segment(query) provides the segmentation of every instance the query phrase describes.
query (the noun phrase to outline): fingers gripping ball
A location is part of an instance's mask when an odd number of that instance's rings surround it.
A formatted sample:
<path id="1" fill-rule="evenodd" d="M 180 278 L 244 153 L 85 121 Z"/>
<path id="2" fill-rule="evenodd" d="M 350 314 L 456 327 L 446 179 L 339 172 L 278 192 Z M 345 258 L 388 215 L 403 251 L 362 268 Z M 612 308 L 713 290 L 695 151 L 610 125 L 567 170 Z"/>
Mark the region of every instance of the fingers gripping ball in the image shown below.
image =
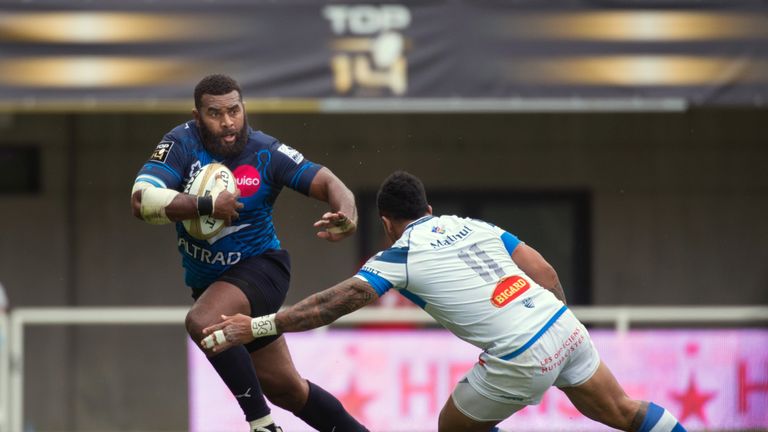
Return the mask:
<path id="1" fill-rule="evenodd" d="M 237 188 L 233 174 L 226 166 L 216 163 L 212 163 L 202 167 L 189 182 L 185 188 L 185 193 L 202 197 L 210 196 L 214 204 L 217 197 L 222 191 L 226 190 L 234 194 Z M 203 240 L 211 238 L 220 232 L 224 228 L 225 224 L 224 220 L 216 219 L 210 214 L 196 218 L 184 220 L 183 225 L 187 231 L 192 237 Z"/>

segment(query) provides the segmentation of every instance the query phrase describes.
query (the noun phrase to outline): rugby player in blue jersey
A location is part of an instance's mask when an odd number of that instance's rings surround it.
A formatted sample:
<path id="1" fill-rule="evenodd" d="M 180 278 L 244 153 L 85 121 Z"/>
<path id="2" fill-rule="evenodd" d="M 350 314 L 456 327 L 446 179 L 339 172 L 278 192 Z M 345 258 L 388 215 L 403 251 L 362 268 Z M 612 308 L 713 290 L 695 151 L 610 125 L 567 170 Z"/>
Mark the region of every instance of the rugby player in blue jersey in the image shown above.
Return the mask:
<path id="1" fill-rule="evenodd" d="M 349 236 L 356 230 L 357 213 L 353 194 L 329 169 L 309 161 L 298 151 L 262 132 L 251 129 L 248 124 L 241 90 L 236 80 L 224 75 L 210 75 L 200 81 L 194 89 L 194 119 L 175 127 L 162 138 L 150 158 L 138 171 L 131 197 L 133 215 L 148 223 L 161 224 L 175 222 L 185 279 L 195 301 L 186 318 L 186 328 L 192 339 L 199 343 L 203 337 L 202 330 L 219 320 L 221 316 L 239 313 L 255 317 L 276 312 L 283 303 L 289 286 L 290 262 L 288 253 L 281 248 L 273 225 L 272 207 L 283 186 L 327 203 L 331 207 L 314 225 L 319 228 L 318 237 L 330 241 L 337 241 Z M 315 384 L 303 379 L 294 367 L 284 338 L 276 334 L 224 352 L 205 351 L 208 359 L 238 401 L 252 432 L 280 431 L 273 421 L 264 394 L 274 404 L 291 412 L 317 430 L 339 432 L 368 430 L 348 414 L 336 398 Z M 185 185 L 203 166 L 213 162 L 223 163 L 233 172 L 238 188 L 235 194 L 223 191 L 215 198 L 194 196 L 183 193 Z M 209 215 L 226 221 L 226 227 L 213 238 L 202 240 L 191 237 L 180 221 L 202 216 Z"/>
<path id="2" fill-rule="evenodd" d="M 218 351 L 273 335 L 310 329 L 329 324 L 342 316 L 373 302 L 392 288 L 421 307 L 440 324 L 460 338 L 483 350 L 478 361 L 459 382 L 440 413 L 438 427 L 439 432 L 466 432 L 497 431 L 496 425 L 526 406 L 539 403 L 544 392 L 552 386 L 560 388 L 580 412 L 590 418 L 620 430 L 646 432 L 685 432 L 684 428 L 671 413 L 658 405 L 629 398 L 599 356 L 586 329 L 566 307 L 564 293 L 555 270 L 537 251 L 502 229 L 483 221 L 455 216 L 433 216 L 421 180 L 405 172 L 396 172 L 385 180 L 378 192 L 377 203 L 385 233 L 392 246 L 371 258 L 355 276 L 277 313 L 255 318 L 244 315 L 228 316 L 220 323 L 202 330 L 207 335 L 201 345 Z"/>

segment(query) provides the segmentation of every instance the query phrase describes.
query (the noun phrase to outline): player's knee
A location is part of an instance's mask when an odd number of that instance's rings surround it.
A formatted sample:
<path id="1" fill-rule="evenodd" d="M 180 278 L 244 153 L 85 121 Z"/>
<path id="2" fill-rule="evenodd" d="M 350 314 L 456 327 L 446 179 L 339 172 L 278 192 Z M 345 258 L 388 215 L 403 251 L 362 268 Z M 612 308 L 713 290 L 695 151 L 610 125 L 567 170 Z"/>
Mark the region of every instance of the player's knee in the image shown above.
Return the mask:
<path id="1" fill-rule="evenodd" d="M 307 399 L 307 391 L 301 387 L 302 382 L 300 376 L 298 380 L 291 377 L 282 376 L 274 376 L 263 372 L 259 377 L 262 388 L 265 395 L 270 402 L 279 407 L 292 412 L 296 412 L 302 409 Z"/>
<path id="2" fill-rule="evenodd" d="M 614 428 L 627 431 L 632 430 L 632 425 L 642 405 L 642 402 L 637 400 L 632 399 L 627 396 L 625 396 L 616 401 L 615 409 L 612 413 L 611 417 L 607 423 Z"/>
<path id="3" fill-rule="evenodd" d="M 449 424 L 447 420 L 446 408 L 444 406 L 443 408 L 440 412 L 438 419 L 438 431 L 443 432 L 443 431 L 447 431 L 448 429 Z"/>
<path id="4" fill-rule="evenodd" d="M 202 332 L 205 327 L 207 327 L 207 323 L 204 318 L 204 317 L 190 310 L 187 314 L 185 320 L 185 326 L 188 333 L 193 339 L 193 340 L 198 341 L 202 340 L 203 336 Z"/>
<path id="5" fill-rule="evenodd" d="M 304 406 L 306 402 L 306 398 L 301 394 L 300 389 L 285 387 L 276 388 L 272 387 L 269 392 L 265 389 L 265 395 L 271 403 L 281 408 L 294 413 L 299 412 Z"/>
<path id="6" fill-rule="evenodd" d="M 438 432 L 448 432 L 472 430 L 472 428 L 478 426 L 464 416 L 459 414 L 455 406 L 452 406 L 450 401 L 441 409 L 438 419 Z"/>
<path id="7" fill-rule="evenodd" d="M 632 399 L 626 396 L 619 405 L 619 409 L 621 413 L 622 418 L 630 424 L 635 418 L 643 405 L 642 401 Z"/>

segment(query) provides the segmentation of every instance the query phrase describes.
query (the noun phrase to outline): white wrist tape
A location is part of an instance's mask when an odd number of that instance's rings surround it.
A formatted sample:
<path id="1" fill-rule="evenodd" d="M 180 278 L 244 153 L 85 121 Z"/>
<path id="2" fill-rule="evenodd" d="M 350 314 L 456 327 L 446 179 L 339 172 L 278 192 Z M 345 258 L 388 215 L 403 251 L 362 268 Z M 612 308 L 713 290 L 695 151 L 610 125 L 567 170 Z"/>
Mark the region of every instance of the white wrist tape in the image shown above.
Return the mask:
<path id="1" fill-rule="evenodd" d="M 166 215 L 165 209 L 179 193 L 175 190 L 163 188 L 159 188 L 147 182 L 138 182 L 134 185 L 132 193 L 138 190 L 142 190 L 141 206 L 140 211 L 143 220 L 151 224 L 164 224 L 173 222 Z"/>
<path id="2" fill-rule="evenodd" d="M 277 335 L 277 331 L 275 322 L 275 318 L 276 314 L 271 314 L 269 315 L 252 318 L 251 323 L 251 327 L 252 333 L 255 338 Z"/>

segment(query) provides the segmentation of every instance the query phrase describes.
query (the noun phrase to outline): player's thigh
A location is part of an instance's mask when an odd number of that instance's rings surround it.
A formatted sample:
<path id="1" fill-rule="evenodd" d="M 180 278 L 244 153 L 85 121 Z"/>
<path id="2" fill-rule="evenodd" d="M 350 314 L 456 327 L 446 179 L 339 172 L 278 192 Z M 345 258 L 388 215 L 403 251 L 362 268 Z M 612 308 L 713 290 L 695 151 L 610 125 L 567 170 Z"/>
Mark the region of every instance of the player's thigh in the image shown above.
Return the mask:
<path id="1" fill-rule="evenodd" d="M 220 322 L 222 314 L 231 315 L 238 313 L 246 314 L 250 314 L 250 306 L 247 298 L 240 288 L 230 283 L 222 281 L 217 281 L 212 284 L 200 295 L 187 313 L 186 322 L 186 327 L 190 335 L 198 341 L 202 338 L 202 329 L 212 324 Z"/>
<path id="2" fill-rule="evenodd" d="M 277 312 L 282 305 L 286 297 L 290 282 L 290 261 L 288 253 L 283 250 L 273 250 L 269 249 L 260 255 L 247 258 L 233 266 L 217 279 L 218 281 L 227 282 L 237 287 L 242 291 L 250 305 L 250 310 L 245 313 L 255 317 Z"/>
<path id="3" fill-rule="evenodd" d="M 493 400 L 481 394 L 466 380 L 462 380 L 457 385 L 452 394 L 446 402 L 439 416 L 438 426 L 439 432 L 480 431 L 489 431 L 498 423 L 526 406 L 525 405 L 511 404 Z"/>
<path id="4" fill-rule="evenodd" d="M 285 300 L 290 282 L 290 258 L 287 252 L 283 250 L 273 250 L 269 249 L 260 255 L 245 259 L 231 268 L 218 278 L 220 282 L 227 282 L 237 287 L 242 291 L 250 305 L 250 310 L 244 313 L 254 317 L 266 315 L 277 312 Z M 256 339 L 244 345 L 250 353 L 259 350 L 275 341 L 277 337 L 271 336 Z"/>
<path id="5" fill-rule="evenodd" d="M 561 387 L 562 390 L 581 413 L 592 419 L 619 429 L 626 429 L 641 406 L 641 402 L 629 398 L 607 366 L 601 361 L 597 371 L 585 382 L 573 387 Z"/>
<path id="6" fill-rule="evenodd" d="M 257 350 L 250 353 L 251 359 L 264 392 L 267 397 L 279 406 L 300 409 L 306 401 L 308 393 L 308 384 L 300 375 L 293 362 L 284 336 L 279 336 L 275 341 Z"/>
<path id="7" fill-rule="evenodd" d="M 479 422 L 468 417 L 458 410 L 451 397 L 448 399 L 439 416 L 438 427 L 438 432 L 486 432 L 492 429 L 499 421 L 491 421 Z"/>

